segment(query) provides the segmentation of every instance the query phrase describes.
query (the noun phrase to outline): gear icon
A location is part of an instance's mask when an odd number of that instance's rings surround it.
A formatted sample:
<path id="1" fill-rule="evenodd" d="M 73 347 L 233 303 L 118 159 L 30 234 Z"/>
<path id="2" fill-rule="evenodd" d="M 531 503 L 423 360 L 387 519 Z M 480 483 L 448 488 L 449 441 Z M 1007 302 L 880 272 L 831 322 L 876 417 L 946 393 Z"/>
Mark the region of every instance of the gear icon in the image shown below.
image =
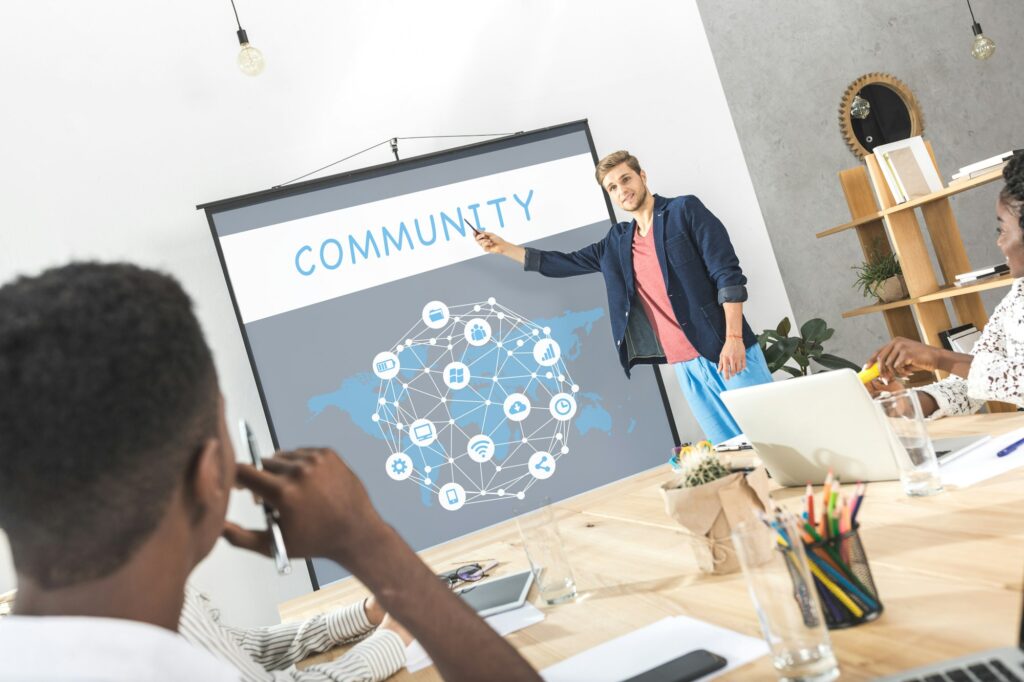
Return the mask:
<path id="1" fill-rule="evenodd" d="M 391 466 L 393 472 L 397 475 L 401 476 L 406 472 L 408 467 L 407 462 L 401 459 L 396 459 Z"/>

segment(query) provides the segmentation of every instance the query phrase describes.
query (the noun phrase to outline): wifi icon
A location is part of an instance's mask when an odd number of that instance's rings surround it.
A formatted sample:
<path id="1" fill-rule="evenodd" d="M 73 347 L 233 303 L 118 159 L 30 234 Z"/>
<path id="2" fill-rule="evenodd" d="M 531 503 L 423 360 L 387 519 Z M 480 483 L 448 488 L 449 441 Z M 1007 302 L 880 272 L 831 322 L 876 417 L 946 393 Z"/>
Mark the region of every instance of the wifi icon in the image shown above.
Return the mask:
<path id="1" fill-rule="evenodd" d="M 495 452 L 495 444 L 491 438 L 483 434 L 479 434 L 471 438 L 467 445 L 467 455 L 475 462 L 482 463 L 491 460 Z"/>

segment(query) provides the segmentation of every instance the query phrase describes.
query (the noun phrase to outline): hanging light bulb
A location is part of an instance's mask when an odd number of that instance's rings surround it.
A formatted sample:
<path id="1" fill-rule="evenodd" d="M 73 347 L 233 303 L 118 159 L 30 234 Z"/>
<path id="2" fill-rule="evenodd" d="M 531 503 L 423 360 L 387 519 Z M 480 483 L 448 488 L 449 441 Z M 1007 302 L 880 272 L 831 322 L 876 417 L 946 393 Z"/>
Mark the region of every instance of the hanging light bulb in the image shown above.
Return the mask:
<path id="1" fill-rule="evenodd" d="M 236 19 L 236 24 L 238 25 L 237 36 L 241 48 L 237 58 L 237 63 L 241 71 L 247 75 L 252 76 L 257 76 L 264 70 L 265 62 L 263 55 L 259 50 L 250 44 L 245 30 L 241 27 L 234 1 L 230 0 Z"/>
<path id="2" fill-rule="evenodd" d="M 265 62 L 262 53 L 248 42 L 248 39 L 245 31 L 240 29 L 237 33 L 241 49 L 236 60 L 241 71 L 247 75 L 252 76 L 256 76 L 263 72 Z"/>
<path id="3" fill-rule="evenodd" d="M 972 30 L 975 36 L 971 52 L 973 57 L 978 60 L 987 60 L 994 54 L 995 48 L 995 42 L 990 38 L 984 35 L 980 24 L 976 21 L 970 4 L 970 0 L 966 0 L 968 5 L 972 20 Z"/>
<path id="4" fill-rule="evenodd" d="M 984 35 L 982 32 L 980 24 L 975 23 L 973 27 L 975 38 L 972 48 L 971 53 L 974 58 L 980 60 L 987 60 L 994 54 L 995 48 L 995 42 L 990 38 Z"/>

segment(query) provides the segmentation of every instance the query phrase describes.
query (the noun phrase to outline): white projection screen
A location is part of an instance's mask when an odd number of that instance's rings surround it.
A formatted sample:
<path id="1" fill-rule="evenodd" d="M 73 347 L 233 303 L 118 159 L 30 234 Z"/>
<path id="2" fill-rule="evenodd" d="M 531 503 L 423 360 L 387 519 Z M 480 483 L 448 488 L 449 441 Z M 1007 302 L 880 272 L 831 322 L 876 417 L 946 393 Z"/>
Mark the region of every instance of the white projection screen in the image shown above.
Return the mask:
<path id="1" fill-rule="evenodd" d="M 276 447 L 329 446 L 338 452 L 364 482 L 377 509 L 417 551 L 665 463 L 677 439 L 658 373 L 636 366 L 629 380 L 621 368 L 609 325 L 604 280 L 599 273 L 560 279 L 546 278 L 498 255 L 485 255 L 474 241 L 471 225 L 537 249 L 571 251 L 604 238 L 614 220 L 610 205 L 594 177 L 595 151 L 585 120 L 199 206 L 207 215 Z M 341 566 L 316 557 L 308 562 L 314 588 L 348 576 Z"/>

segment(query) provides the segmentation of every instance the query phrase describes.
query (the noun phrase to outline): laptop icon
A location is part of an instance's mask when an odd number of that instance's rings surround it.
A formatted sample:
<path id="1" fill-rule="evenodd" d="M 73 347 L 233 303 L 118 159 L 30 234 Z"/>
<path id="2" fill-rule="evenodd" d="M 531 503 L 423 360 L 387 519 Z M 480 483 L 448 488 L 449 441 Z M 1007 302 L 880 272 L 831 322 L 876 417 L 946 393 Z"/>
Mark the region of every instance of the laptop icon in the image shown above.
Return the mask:
<path id="1" fill-rule="evenodd" d="M 882 682 L 909 682 L 956 681 L 963 680 L 972 682 L 976 680 L 1013 681 L 1024 680 L 1024 607 L 1022 607 L 1022 615 L 1019 629 L 1017 646 L 987 650 L 973 654 L 902 672 L 895 675 L 877 679 Z"/>

